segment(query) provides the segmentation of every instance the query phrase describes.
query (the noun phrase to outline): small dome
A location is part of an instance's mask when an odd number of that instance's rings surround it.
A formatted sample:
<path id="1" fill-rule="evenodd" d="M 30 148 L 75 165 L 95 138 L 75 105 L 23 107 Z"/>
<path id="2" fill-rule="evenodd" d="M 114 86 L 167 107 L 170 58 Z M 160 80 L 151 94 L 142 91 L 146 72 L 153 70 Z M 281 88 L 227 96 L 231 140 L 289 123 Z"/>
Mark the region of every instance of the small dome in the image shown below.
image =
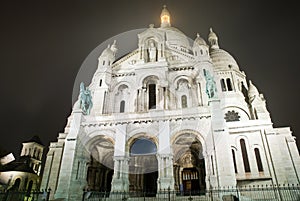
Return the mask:
<path id="1" fill-rule="evenodd" d="M 194 42 L 194 44 L 203 45 L 205 45 L 206 47 L 207 44 L 205 40 L 201 37 L 200 36 L 198 32 L 197 35 L 197 36 Z"/>
<path id="2" fill-rule="evenodd" d="M 239 70 L 238 64 L 237 63 L 233 57 L 227 52 L 225 50 L 219 49 L 211 49 L 210 54 L 210 56 L 214 65 L 216 71 L 217 70 L 228 70 L 231 68 L 238 70 Z"/>
<path id="3" fill-rule="evenodd" d="M 252 83 L 250 79 L 249 82 L 248 96 L 250 99 L 254 97 L 255 96 L 257 96 L 258 98 L 259 94 L 258 90 Z"/>
<path id="4" fill-rule="evenodd" d="M 101 56 L 108 56 L 113 55 L 113 51 L 109 48 L 111 47 L 108 47 L 102 52 Z"/>
<path id="5" fill-rule="evenodd" d="M 208 36 L 209 40 L 212 39 L 218 39 L 217 35 L 214 33 L 212 28 L 210 28 L 210 32 Z"/>

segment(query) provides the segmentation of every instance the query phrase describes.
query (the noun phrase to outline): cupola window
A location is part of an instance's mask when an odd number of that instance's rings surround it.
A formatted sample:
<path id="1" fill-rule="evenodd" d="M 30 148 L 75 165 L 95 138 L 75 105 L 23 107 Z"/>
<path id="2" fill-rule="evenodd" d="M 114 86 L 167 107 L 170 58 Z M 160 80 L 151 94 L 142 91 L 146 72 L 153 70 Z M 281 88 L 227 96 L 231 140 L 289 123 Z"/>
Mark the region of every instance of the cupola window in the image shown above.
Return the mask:
<path id="1" fill-rule="evenodd" d="M 228 91 L 232 91 L 233 89 L 232 88 L 232 84 L 230 78 L 228 78 L 226 79 Z"/>

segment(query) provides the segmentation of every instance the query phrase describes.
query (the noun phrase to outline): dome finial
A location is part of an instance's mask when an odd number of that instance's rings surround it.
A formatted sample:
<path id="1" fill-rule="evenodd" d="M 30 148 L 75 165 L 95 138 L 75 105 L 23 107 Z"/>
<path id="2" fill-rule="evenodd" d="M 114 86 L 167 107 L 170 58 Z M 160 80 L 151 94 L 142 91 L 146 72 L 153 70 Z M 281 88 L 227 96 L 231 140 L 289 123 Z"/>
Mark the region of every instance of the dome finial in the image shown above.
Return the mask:
<path id="1" fill-rule="evenodd" d="M 161 20 L 161 27 L 169 27 L 171 26 L 170 21 L 170 14 L 168 10 L 167 9 L 166 5 L 164 5 L 160 16 Z"/>
<path id="2" fill-rule="evenodd" d="M 210 32 L 208 36 L 208 40 L 210 44 L 212 49 L 218 49 L 219 47 L 218 42 L 218 38 L 216 34 L 214 33 L 212 28 L 210 28 Z"/>

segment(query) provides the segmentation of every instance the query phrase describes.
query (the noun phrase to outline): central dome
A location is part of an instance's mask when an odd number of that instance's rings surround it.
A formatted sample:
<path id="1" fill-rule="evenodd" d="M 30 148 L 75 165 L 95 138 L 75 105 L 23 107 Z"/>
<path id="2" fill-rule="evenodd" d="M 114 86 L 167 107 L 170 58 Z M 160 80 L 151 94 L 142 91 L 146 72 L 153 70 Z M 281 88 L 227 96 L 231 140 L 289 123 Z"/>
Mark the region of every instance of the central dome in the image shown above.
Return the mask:
<path id="1" fill-rule="evenodd" d="M 182 32 L 178 29 L 174 27 L 161 27 L 157 29 L 164 32 L 165 32 L 166 40 L 169 44 L 169 45 L 182 46 L 186 48 L 190 48 L 190 44 L 187 36 Z"/>

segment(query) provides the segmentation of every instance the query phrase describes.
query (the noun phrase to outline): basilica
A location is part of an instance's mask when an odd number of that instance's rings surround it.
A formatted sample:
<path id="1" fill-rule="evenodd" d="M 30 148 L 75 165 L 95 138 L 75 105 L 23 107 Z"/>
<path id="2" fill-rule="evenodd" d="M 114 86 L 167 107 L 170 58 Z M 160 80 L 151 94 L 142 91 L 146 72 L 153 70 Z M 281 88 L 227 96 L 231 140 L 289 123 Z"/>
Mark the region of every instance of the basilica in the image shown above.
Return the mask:
<path id="1" fill-rule="evenodd" d="M 217 35 L 211 28 L 206 41 L 198 33 L 192 43 L 183 32 L 171 25 L 172 19 L 167 7 L 163 7 L 160 17 L 161 23 L 159 27 L 152 25 L 137 35 L 138 46 L 128 54 L 117 59 L 118 41 L 113 42 L 99 55 L 97 68 L 90 83 L 81 83 L 78 100 L 74 105 L 63 133 L 59 133 L 57 141 L 50 144 L 45 165 L 41 186 L 44 189 L 51 189 L 50 199 L 82 200 L 83 191 L 114 192 L 153 192 L 158 193 L 166 189 L 182 192 L 192 192 L 228 186 L 299 184 L 300 159 L 295 140 L 289 127 L 274 128 L 264 97 L 252 82 L 248 80 L 233 56 L 220 46 Z"/>

